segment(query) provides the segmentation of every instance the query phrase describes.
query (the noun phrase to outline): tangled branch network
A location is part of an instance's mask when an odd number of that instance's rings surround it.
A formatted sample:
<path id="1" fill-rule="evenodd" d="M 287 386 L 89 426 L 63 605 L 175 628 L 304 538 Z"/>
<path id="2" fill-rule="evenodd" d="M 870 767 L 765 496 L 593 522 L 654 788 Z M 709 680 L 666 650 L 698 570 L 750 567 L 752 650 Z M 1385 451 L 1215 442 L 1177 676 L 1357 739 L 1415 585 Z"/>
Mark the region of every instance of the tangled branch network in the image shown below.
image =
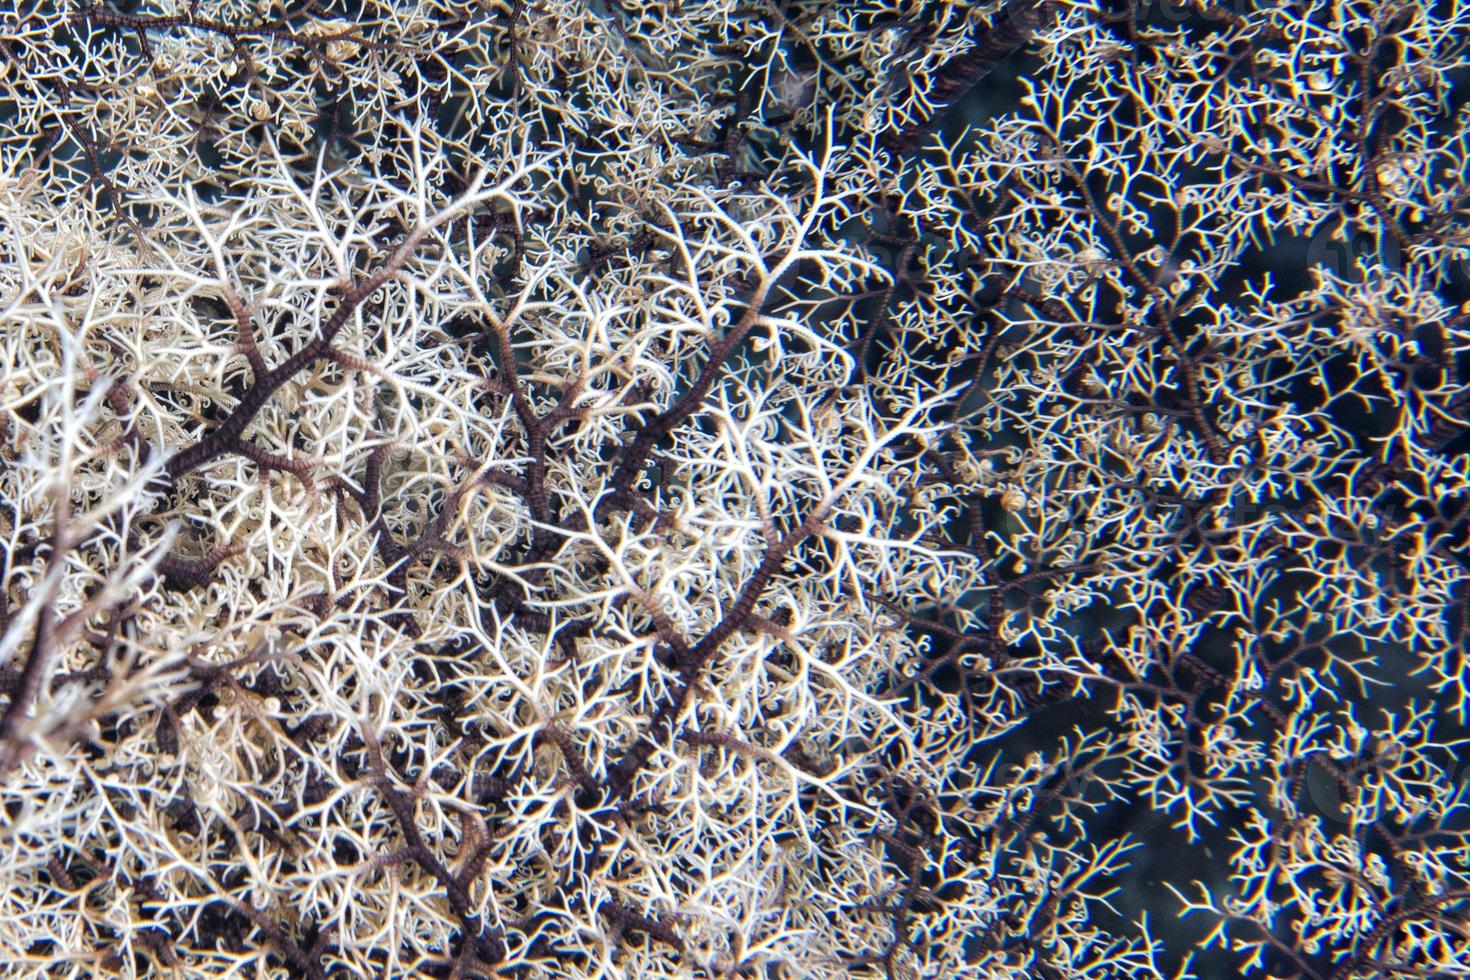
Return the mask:
<path id="1" fill-rule="evenodd" d="M 1426 0 L 1291 3 L 835 0 L 23 0 L 0 24 L 0 976 L 542 977 L 1411 978 L 1470 975 L 1470 810 L 1466 794 L 1470 497 L 1469 7 Z"/>

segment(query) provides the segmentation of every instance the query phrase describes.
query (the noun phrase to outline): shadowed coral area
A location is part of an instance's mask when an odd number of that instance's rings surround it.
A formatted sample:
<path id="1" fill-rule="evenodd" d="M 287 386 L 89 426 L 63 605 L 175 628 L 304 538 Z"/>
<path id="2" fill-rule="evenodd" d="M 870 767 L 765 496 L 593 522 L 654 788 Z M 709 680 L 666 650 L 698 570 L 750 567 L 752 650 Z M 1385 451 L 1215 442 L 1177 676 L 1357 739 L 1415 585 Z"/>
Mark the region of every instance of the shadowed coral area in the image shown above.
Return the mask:
<path id="1" fill-rule="evenodd" d="M 1465 799 L 1470 403 L 1470 181 L 1466 178 L 1470 11 L 1456 2 L 1062 2 L 1058 0 L 217 0 L 21 1 L 0 23 L 0 976 L 1286 978 L 1352 980 L 1470 975 L 1470 810 Z"/>

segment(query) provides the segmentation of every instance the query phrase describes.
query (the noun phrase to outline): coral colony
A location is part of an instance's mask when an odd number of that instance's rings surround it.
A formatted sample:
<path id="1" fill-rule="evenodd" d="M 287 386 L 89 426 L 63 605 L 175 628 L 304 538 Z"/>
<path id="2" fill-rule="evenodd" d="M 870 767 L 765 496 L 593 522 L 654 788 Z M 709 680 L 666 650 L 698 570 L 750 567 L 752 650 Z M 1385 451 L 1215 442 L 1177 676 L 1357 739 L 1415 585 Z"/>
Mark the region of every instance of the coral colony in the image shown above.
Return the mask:
<path id="1" fill-rule="evenodd" d="M 0 977 L 1258 978 L 1352 980 L 1470 976 L 1470 175 L 1470 6 L 1451 0 L 19 0 L 0 19 Z"/>

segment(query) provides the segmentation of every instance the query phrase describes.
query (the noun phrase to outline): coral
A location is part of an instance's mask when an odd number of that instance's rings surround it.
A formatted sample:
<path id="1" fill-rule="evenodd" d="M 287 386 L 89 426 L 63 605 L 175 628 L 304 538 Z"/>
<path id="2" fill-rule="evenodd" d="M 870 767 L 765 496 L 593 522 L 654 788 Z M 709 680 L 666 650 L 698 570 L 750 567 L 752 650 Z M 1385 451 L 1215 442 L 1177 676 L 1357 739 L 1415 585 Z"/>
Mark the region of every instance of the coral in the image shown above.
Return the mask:
<path id="1" fill-rule="evenodd" d="M 1287 977 L 1342 980 L 1470 974 L 1470 815 L 1455 757 L 1467 737 L 1470 322 L 1469 11 L 1454 3 L 1342 0 L 1266 5 L 878 0 L 247 0 L 81 3 L 29 0 L 0 23 L 0 954 L 12 976 Z"/>

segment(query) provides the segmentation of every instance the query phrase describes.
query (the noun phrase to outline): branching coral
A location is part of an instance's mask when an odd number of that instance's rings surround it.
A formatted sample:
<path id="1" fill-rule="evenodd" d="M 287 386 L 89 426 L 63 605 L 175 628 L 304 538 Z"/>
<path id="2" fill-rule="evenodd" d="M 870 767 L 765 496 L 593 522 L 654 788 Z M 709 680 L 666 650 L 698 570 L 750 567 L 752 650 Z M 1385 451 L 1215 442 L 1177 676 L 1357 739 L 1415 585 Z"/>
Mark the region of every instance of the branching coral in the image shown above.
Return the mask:
<path id="1" fill-rule="evenodd" d="M 1453 759 L 1465 726 L 1467 260 L 1464 11 L 1427 4 L 1327 3 L 1276 8 L 1108 4 L 513 2 L 60 4 L 34 0 L 0 31 L 0 700 L 0 956 L 16 975 L 563 976 L 1416 976 L 1464 973 L 1470 856 Z"/>

